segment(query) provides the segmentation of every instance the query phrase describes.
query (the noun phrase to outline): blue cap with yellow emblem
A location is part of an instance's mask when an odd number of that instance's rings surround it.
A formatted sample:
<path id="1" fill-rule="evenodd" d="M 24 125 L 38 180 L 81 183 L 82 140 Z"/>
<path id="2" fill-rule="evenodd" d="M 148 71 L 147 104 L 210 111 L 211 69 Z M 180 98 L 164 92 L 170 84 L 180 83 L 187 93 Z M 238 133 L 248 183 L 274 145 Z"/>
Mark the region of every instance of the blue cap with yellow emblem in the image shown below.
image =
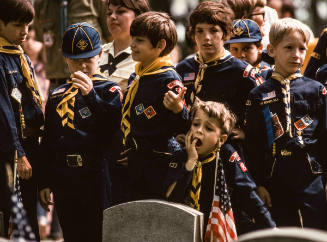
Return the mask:
<path id="1" fill-rule="evenodd" d="M 230 40 L 226 41 L 225 44 L 236 43 L 248 43 L 257 42 L 262 40 L 262 34 L 260 29 L 258 25 L 255 21 L 248 19 L 236 19 L 238 20 L 233 20 L 233 35 L 230 39 Z"/>
<path id="2" fill-rule="evenodd" d="M 71 59 L 75 59 L 88 58 L 98 55 L 101 51 L 101 42 L 99 34 L 95 28 L 91 25 L 85 22 L 81 23 L 76 23 L 68 26 L 64 34 L 62 42 L 62 52 L 64 56 Z"/>

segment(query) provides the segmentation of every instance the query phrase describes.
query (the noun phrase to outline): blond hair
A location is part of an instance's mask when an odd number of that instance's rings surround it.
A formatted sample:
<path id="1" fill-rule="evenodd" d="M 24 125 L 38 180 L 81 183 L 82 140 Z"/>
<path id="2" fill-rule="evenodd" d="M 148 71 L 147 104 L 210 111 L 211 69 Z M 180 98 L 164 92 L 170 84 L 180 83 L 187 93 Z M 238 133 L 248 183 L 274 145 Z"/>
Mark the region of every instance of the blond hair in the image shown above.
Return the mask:
<path id="1" fill-rule="evenodd" d="M 212 118 L 216 119 L 222 134 L 227 134 L 227 135 L 231 134 L 236 122 L 236 118 L 234 114 L 222 103 L 211 101 L 201 101 L 201 100 L 197 98 L 195 103 L 192 107 L 190 113 L 192 121 L 193 120 L 198 110 L 202 110 L 211 118 Z"/>
<path id="2" fill-rule="evenodd" d="M 285 35 L 289 34 L 291 32 L 296 31 L 300 33 L 303 37 L 306 43 L 308 43 L 310 39 L 310 34 L 307 28 L 301 21 L 291 18 L 282 18 L 284 19 L 280 19 L 273 23 L 270 29 L 269 36 L 269 40 L 271 45 L 275 46 L 279 44 L 281 42 Z"/>

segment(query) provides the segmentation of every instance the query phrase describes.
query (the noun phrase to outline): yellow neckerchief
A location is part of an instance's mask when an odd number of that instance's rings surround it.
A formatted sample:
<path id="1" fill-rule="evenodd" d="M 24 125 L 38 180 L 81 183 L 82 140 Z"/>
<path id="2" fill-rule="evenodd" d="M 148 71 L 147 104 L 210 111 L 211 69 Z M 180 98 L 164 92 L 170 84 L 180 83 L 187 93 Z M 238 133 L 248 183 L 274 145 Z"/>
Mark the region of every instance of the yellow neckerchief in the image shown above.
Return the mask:
<path id="1" fill-rule="evenodd" d="M 289 136 L 292 137 L 291 115 L 291 111 L 290 94 L 290 82 L 294 79 L 301 77 L 303 76 L 299 73 L 295 73 L 285 78 L 280 74 L 274 71 L 271 77 L 280 82 L 283 96 L 283 102 L 285 106 L 286 122 L 286 133 L 289 133 Z"/>
<path id="2" fill-rule="evenodd" d="M 125 145 L 127 136 L 130 132 L 130 124 L 129 120 L 130 114 L 130 109 L 134 100 L 136 94 L 138 89 L 139 83 L 139 79 L 143 76 L 147 75 L 151 75 L 160 73 L 165 72 L 169 70 L 174 70 L 173 68 L 169 68 L 161 69 L 163 67 L 169 66 L 173 66 L 173 64 L 170 57 L 168 56 L 163 56 L 165 57 L 160 57 L 156 59 L 151 63 L 145 67 L 143 69 L 142 67 L 142 63 L 138 62 L 135 67 L 135 73 L 136 75 L 127 93 L 122 110 L 122 114 L 121 129 L 124 135 L 123 142 L 124 146 Z"/>
<path id="3" fill-rule="evenodd" d="M 77 94 L 79 90 L 72 82 L 70 79 L 67 83 L 71 83 L 71 85 L 65 92 L 62 99 L 57 106 L 56 110 L 58 114 L 62 119 L 62 125 L 64 128 L 67 124 L 67 126 L 72 129 L 76 129 L 73 123 L 74 119 L 74 113 L 75 97 Z M 96 81 L 107 81 L 108 79 L 103 76 L 98 69 L 97 72 L 90 78 L 93 82 Z M 73 75 L 71 75 L 70 78 L 73 78 Z"/>
<path id="4" fill-rule="evenodd" d="M 201 189 L 202 171 L 202 166 L 207 163 L 212 162 L 216 157 L 217 152 L 216 150 L 212 152 L 211 152 L 209 156 L 209 157 L 202 161 L 198 161 L 196 166 L 193 172 L 191 187 L 190 192 L 190 196 L 191 200 L 190 202 L 190 206 L 195 209 L 200 210 L 200 206 L 199 202 Z"/>
<path id="5" fill-rule="evenodd" d="M 20 58 L 21 68 L 23 75 L 27 80 L 26 85 L 31 92 L 33 97 L 37 104 L 41 107 L 42 105 L 42 99 L 40 95 L 40 90 L 39 92 L 38 86 L 31 70 L 27 60 L 24 54 L 24 52 L 21 46 L 19 45 L 14 45 L 10 43 L 5 39 L 1 37 L 0 38 L 0 52 L 8 54 L 12 54 L 19 55 Z"/>
<path id="6" fill-rule="evenodd" d="M 219 53 L 213 58 L 207 61 L 204 61 L 202 55 L 198 52 L 194 58 L 195 61 L 199 63 L 199 69 L 197 74 L 196 79 L 194 83 L 194 89 L 191 93 L 190 98 L 190 103 L 188 107 L 190 109 L 194 103 L 195 101 L 195 96 L 201 91 L 202 87 L 202 82 L 205 71 L 207 68 L 213 66 L 218 65 L 220 60 L 226 58 L 231 53 L 223 48 L 221 52 Z"/>

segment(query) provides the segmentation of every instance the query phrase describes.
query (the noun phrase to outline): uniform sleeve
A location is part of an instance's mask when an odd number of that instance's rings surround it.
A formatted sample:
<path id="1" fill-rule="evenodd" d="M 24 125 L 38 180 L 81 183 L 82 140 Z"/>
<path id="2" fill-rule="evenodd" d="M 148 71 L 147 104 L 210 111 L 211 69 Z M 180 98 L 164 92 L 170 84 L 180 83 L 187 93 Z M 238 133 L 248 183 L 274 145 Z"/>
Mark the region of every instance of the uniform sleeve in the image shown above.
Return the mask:
<path id="1" fill-rule="evenodd" d="M 86 102 L 89 106 L 91 110 L 91 112 L 95 114 L 98 121 L 100 126 L 101 124 L 105 129 L 103 130 L 108 130 L 108 134 L 113 130 L 119 129 L 120 125 L 121 118 L 122 102 L 121 104 L 122 95 L 121 90 L 118 84 L 111 83 L 103 87 L 102 91 L 97 93 L 93 88 L 90 93 L 84 97 Z"/>
<path id="2" fill-rule="evenodd" d="M 316 72 L 319 67 L 323 64 L 327 63 L 327 58 L 326 54 L 327 50 L 327 28 L 325 28 L 322 33 L 312 54 L 310 58 L 304 73 L 304 76 L 308 77 L 312 79 L 315 79 Z"/>
<path id="3" fill-rule="evenodd" d="M 233 196 L 236 196 L 237 204 L 240 204 L 240 209 L 243 209 L 249 215 L 255 219 L 256 224 L 258 228 L 264 228 L 277 227 L 264 203 L 256 193 L 256 185 L 248 171 L 245 163 L 234 148 L 230 144 L 226 144 L 222 146 L 220 153 L 221 159 L 224 165 L 224 169 L 228 178 L 228 185 L 232 188 L 233 192 Z"/>
<path id="4" fill-rule="evenodd" d="M 0 142 L 0 150 L 5 153 L 10 152 L 14 152 L 14 150 L 18 150 L 18 156 L 21 157 L 25 155 L 24 150 L 19 140 L 16 124 L 15 116 L 12 107 L 10 99 L 5 72 L 4 72 L 3 68 L 0 68 L 0 127 L 1 131 Z"/>
<path id="5" fill-rule="evenodd" d="M 183 106 L 184 106 L 182 111 L 176 114 L 175 114 L 171 111 L 167 111 L 167 120 L 171 125 L 171 127 L 174 127 L 174 131 L 178 133 L 185 133 L 189 126 L 189 113 L 185 103 L 185 100 L 183 100 Z M 164 93 L 169 92 L 167 91 L 172 91 L 176 94 L 178 94 L 183 90 L 184 86 L 181 81 L 182 80 L 176 79 L 174 80 L 170 80 L 166 86 L 166 89 Z"/>
<path id="6" fill-rule="evenodd" d="M 249 167 L 249 169 L 257 185 L 261 186 L 264 185 L 265 179 L 264 175 L 265 173 L 265 160 L 266 142 L 266 138 L 265 121 L 263 117 L 263 111 L 261 107 L 258 102 L 254 99 L 250 93 L 248 100 L 246 102 L 246 108 L 245 129 L 245 158 Z"/>

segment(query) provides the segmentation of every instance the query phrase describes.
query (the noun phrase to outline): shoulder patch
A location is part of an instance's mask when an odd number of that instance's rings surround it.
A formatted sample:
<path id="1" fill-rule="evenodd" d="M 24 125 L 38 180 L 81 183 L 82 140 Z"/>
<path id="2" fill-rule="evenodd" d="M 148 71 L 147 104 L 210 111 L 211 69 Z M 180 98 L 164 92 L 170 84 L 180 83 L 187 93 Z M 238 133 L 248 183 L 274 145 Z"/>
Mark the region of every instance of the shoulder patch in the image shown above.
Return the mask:
<path id="1" fill-rule="evenodd" d="M 123 98 L 123 94 L 121 90 L 120 86 L 111 86 L 113 87 L 109 88 L 109 92 L 115 93 L 113 92 L 118 91 L 120 96 L 120 99 L 122 102 Z"/>
<path id="2" fill-rule="evenodd" d="M 239 165 L 243 173 L 247 172 L 247 168 L 243 162 L 240 162 Z"/>
<path id="3" fill-rule="evenodd" d="M 251 100 L 248 99 L 246 102 L 246 106 L 251 106 L 252 105 Z"/>
<path id="4" fill-rule="evenodd" d="M 246 78 L 248 77 L 250 72 L 253 67 L 249 64 L 248 64 L 245 69 L 243 73 L 243 77 Z"/>
<path id="5" fill-rule="evenodd" d="M 230 160 L 228 161 L 233 163 L 236 159 L 236 161 L 240 161 L 241 159 L 238 153 L 237 152 L 236 150 L 230 157 L 229 159 Z"/>
<path id="6" fill-rule="evenodd" d="M 327 91 L 325 87 L 322 89 L 322 95 L 326 95 L 327 93 Z"/>

